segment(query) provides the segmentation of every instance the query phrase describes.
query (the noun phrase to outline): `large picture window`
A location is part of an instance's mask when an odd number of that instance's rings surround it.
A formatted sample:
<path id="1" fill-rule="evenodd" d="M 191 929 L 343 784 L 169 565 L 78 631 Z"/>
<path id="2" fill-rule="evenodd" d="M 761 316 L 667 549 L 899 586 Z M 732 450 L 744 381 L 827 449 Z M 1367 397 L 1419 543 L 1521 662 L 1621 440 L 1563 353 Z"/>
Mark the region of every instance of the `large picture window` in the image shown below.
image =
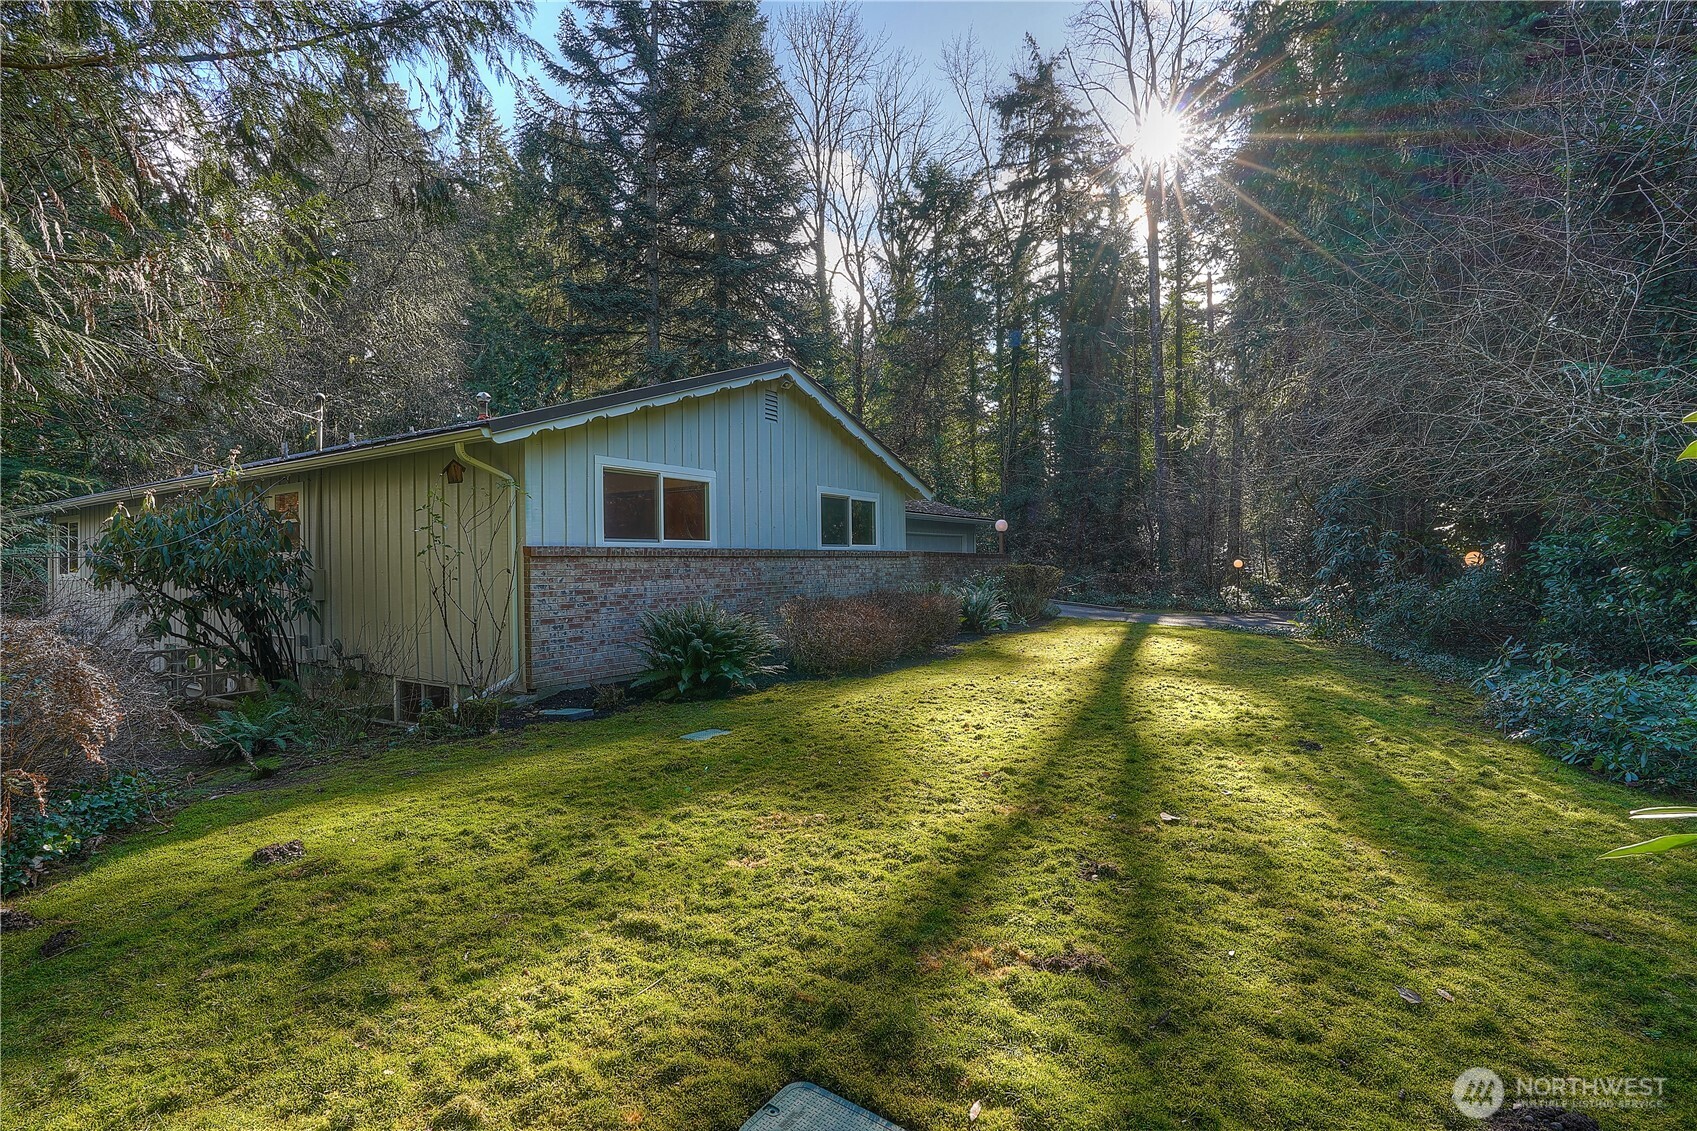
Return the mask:
<path id="1" fill-rule="evenodd" d="M 710 480 L 668 471 L 609 466 L 602 469 L 602 541 L 608 543 L 704 543 L 711 540 L 710 507 Z"/>
<path id="2" fill-rule="evenodd" d="M 820 544 L 824 547 L 874 548 L 878 545 L 877 528 L 877 501 L 875 497 L 825 489 L 820 492 Z"/>

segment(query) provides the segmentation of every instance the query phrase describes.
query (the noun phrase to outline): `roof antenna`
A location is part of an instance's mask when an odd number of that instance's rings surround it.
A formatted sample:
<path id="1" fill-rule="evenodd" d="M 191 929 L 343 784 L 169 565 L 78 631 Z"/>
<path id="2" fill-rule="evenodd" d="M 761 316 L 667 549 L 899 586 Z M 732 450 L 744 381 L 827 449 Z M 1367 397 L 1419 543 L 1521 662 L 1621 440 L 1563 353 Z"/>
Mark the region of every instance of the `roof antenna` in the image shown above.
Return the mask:
<path id="1" fill-rule="evenodd" d="M 490 405 L 492 397 L 488 391 L 479 391 L 474 397 L 478 407 L 476 420 L 490 419 Z"/>

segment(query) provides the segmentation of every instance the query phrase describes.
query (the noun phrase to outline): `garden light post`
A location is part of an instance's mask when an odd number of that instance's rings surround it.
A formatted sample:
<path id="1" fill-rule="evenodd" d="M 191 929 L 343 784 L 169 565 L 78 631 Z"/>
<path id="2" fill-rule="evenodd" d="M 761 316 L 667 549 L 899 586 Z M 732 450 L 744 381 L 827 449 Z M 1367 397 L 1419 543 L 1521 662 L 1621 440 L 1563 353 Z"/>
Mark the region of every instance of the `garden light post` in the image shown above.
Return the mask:
<path id="1" fill-rule="evenodd" d="M 1006 532 L 1008 529 L 1008 521 L 1004 518 L 1000 518 L 995 521 L 994 528 L 998 535 L 999 548 L 998 553 L 1005 556 L 1006 550 L 1005 546 Z"/>

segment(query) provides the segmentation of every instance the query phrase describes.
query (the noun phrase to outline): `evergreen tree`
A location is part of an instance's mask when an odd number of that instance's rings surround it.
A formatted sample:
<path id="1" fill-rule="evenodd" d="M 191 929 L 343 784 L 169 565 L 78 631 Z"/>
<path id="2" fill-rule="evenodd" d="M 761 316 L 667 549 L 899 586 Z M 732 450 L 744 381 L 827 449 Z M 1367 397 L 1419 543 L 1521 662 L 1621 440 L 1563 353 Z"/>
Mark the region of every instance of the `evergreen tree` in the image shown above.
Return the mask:
<path id="1" fill-rule="evenodd" d="M 802 190 L 785 106 L 757 7 L 743 2 L 710 5 L 602 0 L 561 16 L 561 62 L 548 65 L 550 76 L 572 94 L 566 105 L 539 96 L 527 132 L 545 152 L 558 234 L 573 243 L 569 258 L 580 267 L 559 277 L 568 308 L 563 334 L 575 354 L 592 354 L 595 366 L 657 380 L 759 360 L 787 349 L 805 362 L 814 351 L 806 328 L 805 273 L 800 244 Z"/>

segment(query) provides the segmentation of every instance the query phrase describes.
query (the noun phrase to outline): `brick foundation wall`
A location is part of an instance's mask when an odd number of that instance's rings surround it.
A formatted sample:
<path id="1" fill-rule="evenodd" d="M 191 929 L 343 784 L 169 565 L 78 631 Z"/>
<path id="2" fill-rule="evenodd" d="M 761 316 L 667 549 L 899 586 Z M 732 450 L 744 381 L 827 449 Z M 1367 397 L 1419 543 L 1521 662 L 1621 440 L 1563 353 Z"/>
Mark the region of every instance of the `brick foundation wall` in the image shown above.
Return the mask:
<path id="1" fill-rule="evenodd" d="M 703 550 L 551 547 L 525 547 L 528 684 L 533 688 L 584 685 L 627 677 L 643 667 L 633 644 L 639 637 L 639 613 L 709 599 L 735 611 L 755 614 L 775 624 L 779 605 L 796 596 L 850 595 L 880 589 L 914 587 L 936 581 L 952 581 L 1006 564 L 1004 556 L 901 551 Z"/>

